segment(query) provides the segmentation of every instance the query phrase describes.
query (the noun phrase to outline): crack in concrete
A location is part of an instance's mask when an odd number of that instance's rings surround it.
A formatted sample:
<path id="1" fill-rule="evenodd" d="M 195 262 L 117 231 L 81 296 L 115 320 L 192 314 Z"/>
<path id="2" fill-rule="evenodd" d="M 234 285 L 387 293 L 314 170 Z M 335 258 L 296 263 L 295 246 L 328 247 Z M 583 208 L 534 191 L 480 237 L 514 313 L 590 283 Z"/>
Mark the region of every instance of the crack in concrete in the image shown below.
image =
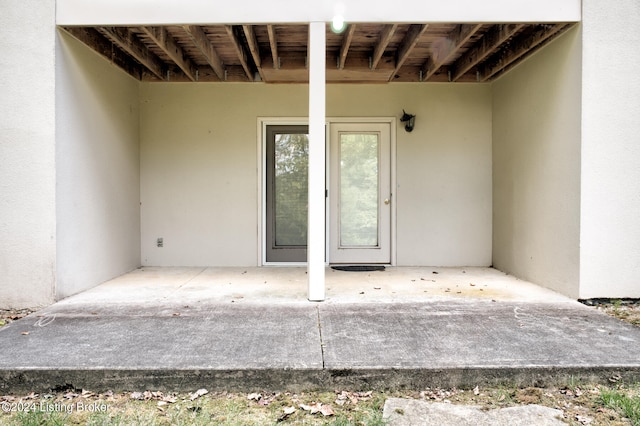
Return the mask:
<path id="1" fill-rule="evenodd" d="M 322 332 L 322 327 L 321 322 L 320 311 L 318 306 L 316 306 L 317 315 L 318 321 L 318 328 L 320 341 L 320 345 L 322 362 L 322 370 L 325 370 L 325 361 L 324 344 Z"/>

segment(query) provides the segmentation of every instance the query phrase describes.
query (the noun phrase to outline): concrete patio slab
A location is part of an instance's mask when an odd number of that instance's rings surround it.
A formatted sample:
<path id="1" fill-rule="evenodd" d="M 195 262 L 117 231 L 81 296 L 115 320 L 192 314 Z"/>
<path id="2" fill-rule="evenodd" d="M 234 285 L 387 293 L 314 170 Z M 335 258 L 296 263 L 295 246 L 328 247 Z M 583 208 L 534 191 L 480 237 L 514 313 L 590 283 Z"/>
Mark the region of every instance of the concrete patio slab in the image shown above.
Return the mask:
<path id="1" fill-rule="evenodd" d="M 640 366 L 640 329 L 600 313 L 577 302 L 551 303 L 495 302 L 483 300 L 464 300 L 413 304 L 325 305 L 320 307 L 325 369 L 333 374 L 336 381 L 344 386 L 364 381 L 375 387 L 392 384 L 396 387 L 472 387 L 478 383 L 497 384 L 508 382 L 523 386 L 538 385 L 559 382 L 571 376 L 594 380 L 607 379 L 601 375 L 636 372 Z"/>
<path id="2" fill-rule="evenodd" d="M 136 304 L 143 302 L 168 303 L 174 300 L 191 304 L 217 302 L 223 303 L 308 304 L 306 267 L 142 267 L 61 302 L 64 303 L 84 303 L 99 299 L 101 303 Z M 566 302 L 568 298 L 550 290 L 516 278 L 491 268 L 471 267 L 467 268 L 419 267 L 388 267 L 382 272 L 345 272 L 326 268 L 326 303 L 388 303 L 467 299 Z"/>
<path id="3" fill-rule="evenodd" d="M 300 307 L 236 306 L 211 305 L 207 307 L 191 308 L 187 306 L 153 306 L 147 303 L 134 308 L 96 305 L 53 306 L 0 329 L 0 344 L 3 348 L 0 364 L 0 392 L 10 389 L 50 389 L 70 384 L 85 388 L 188 388 L 205 376 L 210 381 L 222 381 L 217 387 L 223 388 L 234 383 L 251 383 L 254 376 L 258 378 L 254 386 L 283 387 L 293 380 L 305 381 L 298 373 L 312 377 L 322 370 L 322 358 L 318 327 L 317 310 L 315 306 Z"/>
<path id="4" fill-rule="evenodd" d="M 0 329 L 0 393 L 40 391 L 70 387 L 98 390 L 192 390 L 204 387 L 213 390 L 395 389 L 443 386 L 471 387 L 484 384 L 542 385 L 564 383 L 582 379 L 602 382 L 614 377 L 629 380 L 640 379 L 640 329 L 627 324 L 557 294 L 487 268 L 398 268 L 366 275 L 348 272 L 327 272 L 328 301 L 313 304 L 305 299 L 305 271 L 300 268 L 143 268 L 48 307 Z"/>

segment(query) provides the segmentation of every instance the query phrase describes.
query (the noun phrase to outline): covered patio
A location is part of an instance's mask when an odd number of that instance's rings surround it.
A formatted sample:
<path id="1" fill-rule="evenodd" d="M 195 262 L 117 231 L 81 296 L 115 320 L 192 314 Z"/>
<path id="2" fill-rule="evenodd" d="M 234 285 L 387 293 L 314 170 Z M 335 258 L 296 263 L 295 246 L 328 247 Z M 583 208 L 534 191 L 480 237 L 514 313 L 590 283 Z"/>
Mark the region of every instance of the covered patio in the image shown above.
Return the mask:
<path id="1" fill-rule="evenodd" d="M 582 155 L 589 124 L 601 121 L 583 118 L 590 87 L 601 79 L 603 62 L 584 55 L 581 0 L 517 2 L 463 0 L 449 5 L 434 1 L 373 2 L 356 0 L 304 4 L 291 0 L 220 6 L 209 1 L 158 0 L 153 6 L 143 0 L 55 0 L 40 8 L 11 3 L 5 33 L 13 47 L 7 56 L 12 91 L 6 103 L 8 122 L 19 115 L 15 163 L 5 172 L 11 185 L 3 211 L 3 229 L 9 232 L 0 302 L 4 306 L 42 307 L 101 285 L 127 281 L 150 271 L 184 271 L 193 284 L 218 273 L 225 280 L 233 270 L 255 278 L 276 271 L 312 300 L 354 300 L 379 294 L 398 299 L 418 296 L 389 284 L 398 278 L 423 296 L 448 296 L 491 290 L 463 277 L 446 283 L 444 273 L 434 274 L 431 265 L 469 274 L 472 268 L 501 271 L 575 299 L 630 294 L 633 283 L 618 276 L 607 288 L 583 269 L 618 271 L 593 261 L 601 247 L 591 215 L 597 202 L 587 196 L 602 164 Z M 333 177 L 340 175 L 340 136 L 349 133 L 385 134 L 378 159 L 386 167 L 375 199 L 384 229 L 382 260 L 339 260 L 331 250 L 339 239 L 340 219 L 357 215 L 335 215 L 344 203 Z M 300 190 L 301 205 L 308 208 L 308 245 L 304 261 L 271 261 L 265 253 L 269 245 L 269 130 L 278 126 L 309 127 L 309 186 Z M 344 274 L 357 287 L 333 283 L 338 274 L 326 266 L 335 263 L 373 263 L 388 266 L 384 274 Z M 593 6 L 585 16 L 591 21 L 585 40 L 592 44 L 612 25 L 600 22 L 601 11 Z M 330 23 L 340 11 L 346 23 L 341 32 Z M 190 288 L 186 281 L 177 281 L 172 291 Z M 269 300 L 262 288 L 246 286 Z M 232 297 L 234 292 L 218 287 L 221 294 Z M 415 122 L 401 121 L 414 114 Z"/>

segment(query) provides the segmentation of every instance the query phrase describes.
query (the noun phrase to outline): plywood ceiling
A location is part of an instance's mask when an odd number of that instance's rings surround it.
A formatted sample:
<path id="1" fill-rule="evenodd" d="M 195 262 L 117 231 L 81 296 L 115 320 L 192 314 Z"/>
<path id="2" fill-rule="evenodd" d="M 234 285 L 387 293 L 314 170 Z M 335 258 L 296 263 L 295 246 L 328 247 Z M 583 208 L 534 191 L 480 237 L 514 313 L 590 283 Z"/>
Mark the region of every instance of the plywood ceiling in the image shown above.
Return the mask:
<path id="1" fill-rule="evenodd" d="M 326 25 L 326 78 L 328 83 L 452 82 L 489 82 L 499 77 L 521 61 L 571 27 L 572 23 L 534 24 L 374 24 L 349 24 L 343 32 L 336 34 Z M 62 27 L 70 34 L 139 80 L 173 82 L 237 82 L 308 83 L 307 55 L 308 51 L 308 24 L 267 25 L 194 25 L 142 27 Z"/>

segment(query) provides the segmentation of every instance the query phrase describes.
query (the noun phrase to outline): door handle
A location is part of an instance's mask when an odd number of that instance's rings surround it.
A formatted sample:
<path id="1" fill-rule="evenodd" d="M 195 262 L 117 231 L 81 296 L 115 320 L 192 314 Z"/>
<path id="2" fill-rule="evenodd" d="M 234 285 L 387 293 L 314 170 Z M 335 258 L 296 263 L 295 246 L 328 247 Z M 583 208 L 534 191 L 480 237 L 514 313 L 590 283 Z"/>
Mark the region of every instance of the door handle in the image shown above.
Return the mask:
<path id="1" fill-rule="evenodd" d="M 384 200 L 384 204 L 386 205 L 390 204 L 390 200 L 388 198 Z"/>

